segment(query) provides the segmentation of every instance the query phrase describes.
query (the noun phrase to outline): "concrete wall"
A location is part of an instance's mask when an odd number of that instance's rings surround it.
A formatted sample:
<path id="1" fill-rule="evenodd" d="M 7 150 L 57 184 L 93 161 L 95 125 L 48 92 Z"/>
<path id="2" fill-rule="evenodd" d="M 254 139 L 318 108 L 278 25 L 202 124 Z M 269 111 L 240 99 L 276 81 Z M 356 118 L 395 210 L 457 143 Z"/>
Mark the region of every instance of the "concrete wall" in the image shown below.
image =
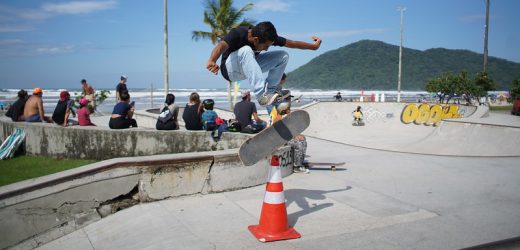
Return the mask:
<path id="1" fill-rule="evenodd" d="M 127 157 L 190 152 L 211 151 L 237 148 L 252 135 L 238 133 L 223 133 L 221 140 L 216 143 L 211 137 L 210 132 L 202 131 L 159 131 L 152 129 L 146 129 L 136 128 L 120 130 L 116 130 L 100 127 L 84 127 L 76 126 L 64 128 L 53 124 L 12 122 L 6 117 L 0 117 L 0 139 L 3 140 L 18 127 L 24 128 L 26 133 L 25 148 L 27 154 L 69 158 L 92 159 L 103 160 L 118 157 Z"/>
<path id="2" fill-rule="evenodd" d="M 185 195 L 202 194 L 239 189 L 265 183 L 270 164 L 267 158 L 252 166 L 243 166 L 237 155 L 237 149 L 223 151 L 191 153 L 112 159 L 55 174 L 0 187 L 0 249 L 15 246 L 20 249 L 31 249 L 67 234 L 120 210 L 138 203 L 158 200 Z M 282 147 L 276 152 L 282 159 L 282 175 L 286 176 L 292 173 L 292 155 L 289 147 Z"/>

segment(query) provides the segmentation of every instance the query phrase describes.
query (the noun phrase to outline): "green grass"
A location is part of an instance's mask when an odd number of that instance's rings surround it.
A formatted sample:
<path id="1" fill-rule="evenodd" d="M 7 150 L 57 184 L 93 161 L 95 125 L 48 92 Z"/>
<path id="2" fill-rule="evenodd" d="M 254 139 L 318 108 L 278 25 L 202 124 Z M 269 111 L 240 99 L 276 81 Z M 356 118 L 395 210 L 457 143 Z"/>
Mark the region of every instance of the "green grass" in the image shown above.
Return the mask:
<path id="1" fill-rule="evenodd" d="M 504 106 L 491 106 L 489 107 L 491 111 L 505 111 L 503 110 L 511 111 L 513 106 L 511 105 L 506 105 Z"/>
<path id="2" fill-rule="evenodd" d="M 23 156 L 16 156 L 13 158 L 5 160 L 0 160 L 0 186 L 6 185 L 20 181 L 29 179 L 54 173 L 74 168 L 95 162 L 94 160 L 81 160 L 59 159 L 55 159 L 50 157 L 34 156 Z"/>

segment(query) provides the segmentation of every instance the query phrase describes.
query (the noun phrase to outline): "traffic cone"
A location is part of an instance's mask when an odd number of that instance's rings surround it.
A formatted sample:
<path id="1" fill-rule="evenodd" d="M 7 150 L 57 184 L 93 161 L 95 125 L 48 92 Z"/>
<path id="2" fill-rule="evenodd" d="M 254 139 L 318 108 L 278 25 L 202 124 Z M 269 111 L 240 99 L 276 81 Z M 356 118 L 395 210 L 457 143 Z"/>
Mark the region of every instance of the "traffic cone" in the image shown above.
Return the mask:
<path id="1" fill-rule="evenodd" d="M 269 173 L 262 209 L 260 217 L 259 225 L 252 225 L 248 227 L 251 233 L 261 242 L 267 242 L 300 238 L 301 236 L 295 229 L 289 228 L 283 188 L 282 178 L 278 156 L 273 155 L 271 161 L 271 167 Z"/>

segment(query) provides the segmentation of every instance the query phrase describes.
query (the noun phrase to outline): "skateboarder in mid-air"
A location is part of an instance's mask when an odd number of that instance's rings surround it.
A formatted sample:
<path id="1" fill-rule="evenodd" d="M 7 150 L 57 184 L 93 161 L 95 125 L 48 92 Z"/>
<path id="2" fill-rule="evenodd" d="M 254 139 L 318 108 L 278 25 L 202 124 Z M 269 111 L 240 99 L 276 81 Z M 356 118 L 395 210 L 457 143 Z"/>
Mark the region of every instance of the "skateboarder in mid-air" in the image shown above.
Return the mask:
<path id="1" fill-rule="evenodd" d="M 254 26 L 234 28 L 218 43 L 212 51 L 207 63 L 207 69 L 213 73 L 218 74 L 219 69 L 225 79 L 232 82 L 247 79 L 252 87 L 252 90 L 261 106 L 269 105 L 276 101 L 280 94 L 276 92 L 277 86 L 281 79 L 287 65 L 289 56 L 287 52 L 279 50 L 278 51 L 267 51 L 272 45 L 300 49 L 317 50 L 321 44 L 321 39 L 316 36 L 312 36 L 313 42 L 309 43 L 300 41 L 295 41 L 279 36 L 274 26 L 271 22 L 261 22 Z M 217 63 L 217 59 L 222 56 L 220 67 Z M 267 78 L 263 75 L 267 72 Z M 265 51 L 265 53 L 259 53 Z"/>

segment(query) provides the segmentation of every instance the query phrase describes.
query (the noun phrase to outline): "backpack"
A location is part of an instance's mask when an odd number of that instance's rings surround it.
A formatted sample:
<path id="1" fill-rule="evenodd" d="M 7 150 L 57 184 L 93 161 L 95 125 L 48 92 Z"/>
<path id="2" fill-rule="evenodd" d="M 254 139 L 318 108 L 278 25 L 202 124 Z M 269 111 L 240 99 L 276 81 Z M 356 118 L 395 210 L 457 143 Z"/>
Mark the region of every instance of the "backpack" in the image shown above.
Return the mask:
<path id="1" fill-rule="evenodd" d="M 171 112 L 170 111 L 168 107 L 164 107 L 159 116 L 158 119 L 161 123 L 166 123 L 172 119 L 173 117 L 173 113 Z"/>
<path id="2" fill-rule="evenodd" d="M 247 125 L 246 127 L 242 128 L 241 133 L 254 134 L 259 132 L 262 130 L 259 127 L 253 124 L 249 124 L 251 125 Z"/>
<path id="3" fill-rule="evenodd" d="M 229 121 L 228 130 L 230 132 L 239 132 L 241 131 L 241 127 L 239 123 L 237 123 L 239 122 L 235 120 L 231 120 Z"/>

